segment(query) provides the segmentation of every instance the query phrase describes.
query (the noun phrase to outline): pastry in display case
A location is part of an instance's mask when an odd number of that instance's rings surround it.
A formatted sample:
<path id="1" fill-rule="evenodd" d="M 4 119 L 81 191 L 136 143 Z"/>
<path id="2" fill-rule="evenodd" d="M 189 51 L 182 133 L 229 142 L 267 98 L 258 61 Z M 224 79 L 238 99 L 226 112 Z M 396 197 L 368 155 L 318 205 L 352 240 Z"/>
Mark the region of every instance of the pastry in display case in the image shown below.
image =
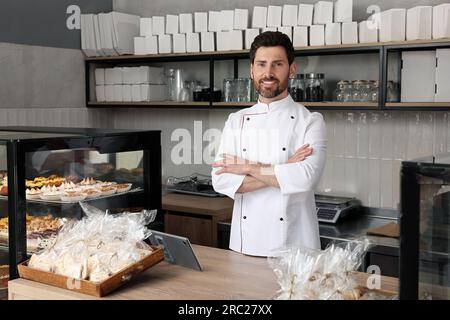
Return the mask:
<path id="1" fill-rule="evenodd" d="M 158 213 L 150 226 L 153 229 L 162 229 L 161 194 L 161 156 L 160 131 L 135 131 L 100 129 L 64 128 L 4 127 L 0 127 L 0 259 L 1 265 L 13 265 L 8 275 L 12 279 L 18 277 L 17 265 L 35 254 L 52 247 L 64 226 L 81 220 L 85 215 L 81 205 L 84 203 L 115 215 L 118 208 L 128 211 L 157 210 Z"/>

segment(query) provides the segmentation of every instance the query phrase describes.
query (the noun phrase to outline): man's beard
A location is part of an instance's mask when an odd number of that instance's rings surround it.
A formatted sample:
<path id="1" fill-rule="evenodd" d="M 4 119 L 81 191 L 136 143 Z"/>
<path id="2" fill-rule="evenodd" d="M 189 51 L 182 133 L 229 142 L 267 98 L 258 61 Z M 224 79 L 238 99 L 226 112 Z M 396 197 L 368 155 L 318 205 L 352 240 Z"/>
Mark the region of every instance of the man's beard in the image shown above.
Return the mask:
<path id="1" fill-rule="evenodd" d="M 263 78 L 257 82 L 253 79 L 253 85 L 258 94 L 264 97 L 265 98 L 270 99 L 276 97 L 286 90 L 288 83 L 288 79 L 284 82 L 280 82 L 277 78 Z M 278 83 L 277 84 L 273 89 L 265 89 L 262 84 L 263 81 L 270 81 L 274 80 Z"/>

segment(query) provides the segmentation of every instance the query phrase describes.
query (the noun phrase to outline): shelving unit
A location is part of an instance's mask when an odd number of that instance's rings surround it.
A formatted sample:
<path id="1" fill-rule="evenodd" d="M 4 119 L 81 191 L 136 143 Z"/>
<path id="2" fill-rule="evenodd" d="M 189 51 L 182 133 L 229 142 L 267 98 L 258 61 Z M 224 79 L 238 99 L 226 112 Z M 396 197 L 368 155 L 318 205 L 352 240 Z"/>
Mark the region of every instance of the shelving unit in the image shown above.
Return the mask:
<path id="1" fill-rule="evenodd" d="M 386 102 L 388 75 L 388 54 L 395 51 L 401 55 L 401 51 L 430 50 L 441 48 L 450 48 L 450 39 L 441 39 L 437 40 L 425 40 L 345 45 L 299 47 L 295 49 L 295 56 L 315 56 L 377 53 L 379 57 L 379 103 L 364 103 L 352 102 L 344 103 L 331 101 L 327 102 L 303 103 L 308 109 L 317 110 L 423 110 L 450 110 L 450 103 L 390 103 Z M 249 49 L 240 51 L 212 52 L 146 55 L 140 56 L 130 55 L 106 57 L 85 57 L 86 85 L 86 106 L 92 108 L 178 108 L 201 109 L 239 109 L 252 106 L 254 102 L 245 103 L 235 102 L 174 102 L 170 101 L 156 102 L 96 102 L 90 100 L 91 65 L 111 66 L 120 65 L 132 65 L 146 63 L 179 62 L 186 61 L 202 61 L 209 62 L 209 78 L 211 91 L 214 85 L 214 65 L 215 61 L 232 60 L 234 64 L 234 77 L 238 78 L 239 60 L 248 59 Z"/>

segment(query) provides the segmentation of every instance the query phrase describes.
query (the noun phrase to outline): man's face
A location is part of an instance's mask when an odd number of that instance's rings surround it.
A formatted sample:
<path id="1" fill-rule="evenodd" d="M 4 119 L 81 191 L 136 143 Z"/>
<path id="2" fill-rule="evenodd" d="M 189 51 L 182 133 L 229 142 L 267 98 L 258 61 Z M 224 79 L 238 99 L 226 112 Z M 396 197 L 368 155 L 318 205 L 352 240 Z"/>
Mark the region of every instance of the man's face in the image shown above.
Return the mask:
<path id="1" fill-rule="evenodd" d="M 265 98 L 270 99 L 277 97 L 287 89 L 289 78 L 293 76 L 296 72 L 296 66 L 294 62 L 290 67 L 284 47 L 280 46 L 275 47 L 260 47 L 256 52 L 255 58 L 253 63 L 250 67 L 251 76 L 253 80 L 253 84 L 258 93 Z"/>

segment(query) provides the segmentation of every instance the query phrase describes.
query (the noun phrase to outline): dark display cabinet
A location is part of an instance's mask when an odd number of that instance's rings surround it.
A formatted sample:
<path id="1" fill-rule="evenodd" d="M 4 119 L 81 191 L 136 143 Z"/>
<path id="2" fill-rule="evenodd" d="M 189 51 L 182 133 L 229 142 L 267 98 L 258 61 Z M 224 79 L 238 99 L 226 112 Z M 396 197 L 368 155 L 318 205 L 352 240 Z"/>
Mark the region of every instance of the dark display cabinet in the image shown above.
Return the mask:
<path id="1" fill-rule="evenodd" d="M 46 245 L 46 237 L 55 237 L 62 221 L 69 219 L 78 219 L 84 216 L 78 201 L 83 201 L 103 210 L 108 210 L 112 213 L 127 211 L 139 211 L 143 209 L 158 209 L 158 215 L 151 228 L 162 230 L 164 218 L 161 209 L 161 131 L 141 131 L 73 128 L 13 127 L 0 127 L 0 265 L 9 265 L 9 278 L 14 280 L 18 275 L 16 265 L 28 258 L 29 254 Z"/>
<path id="2" fill-rule="evenodd" d="M 450 261 L 449 257 L 450 249 L 450 154 L 437 155 L 412 161 L 406 161 L 402 163 L 401 178 L 401 230 L 400 253 L 400 299 L 450 299 Z"/>

